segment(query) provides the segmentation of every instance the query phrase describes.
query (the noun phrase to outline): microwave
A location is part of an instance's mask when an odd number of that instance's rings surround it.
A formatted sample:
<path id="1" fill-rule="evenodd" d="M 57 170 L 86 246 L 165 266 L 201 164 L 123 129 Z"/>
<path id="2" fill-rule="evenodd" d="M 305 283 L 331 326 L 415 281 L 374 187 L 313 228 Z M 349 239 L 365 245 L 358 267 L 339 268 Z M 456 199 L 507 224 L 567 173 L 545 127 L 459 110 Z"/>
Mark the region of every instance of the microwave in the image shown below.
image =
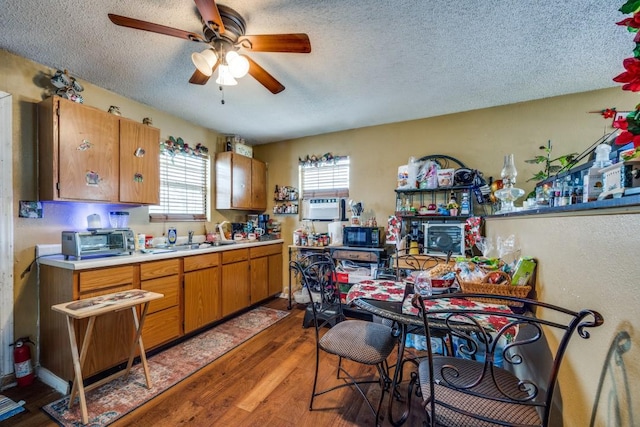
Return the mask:
<path id="1" fill-rule="evenodd" d="M 130 229 L 100 229 L 86 232 L 76 231 L 63 231 L 61 249 L 66 261 L 72 256 L 79 260 L 87 256 L 101 256 L 131 254 L 135 251 L 134 232 Z"/>
<path id="2" fill-rule="evenodd" d="M 345 213 L 345 198 L 331 197 L 329 198 L 312 198 L 303 200 L 303 219 L 308 220 L 324 220 L 331 221 L 335 219 L 342 221 L 346 220 Z"/>
<path id="3" fill-rule="evenodd" d="M 380 227 L 370 227 L 348 226 L 343 228 L 343 246 L 375 248 L 382 247 L 384 244 L 384 229 Z"/>
<path id="4" fill-rule="evenodd" d="M 465 223 L 437 223 L 427 222 L 424 226 L 424 253 L 434 255 L 447 255 L 450 251 L 452 255 L 465 255 Z"/>

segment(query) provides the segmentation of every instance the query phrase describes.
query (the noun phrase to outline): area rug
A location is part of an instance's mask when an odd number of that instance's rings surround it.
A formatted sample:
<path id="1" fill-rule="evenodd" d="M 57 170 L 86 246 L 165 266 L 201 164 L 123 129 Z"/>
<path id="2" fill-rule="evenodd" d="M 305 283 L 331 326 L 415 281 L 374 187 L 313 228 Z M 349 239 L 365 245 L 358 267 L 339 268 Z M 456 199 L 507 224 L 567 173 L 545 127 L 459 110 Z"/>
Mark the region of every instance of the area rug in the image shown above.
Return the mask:
<path id="1" fill-rule="evenodd" d="M 259 307 L 252 310 L 159 353 L 148 359 L 152 383 L 152 389 L 147 389 L 143 370 L 140 364 L 135 365 L 127 378 L 121 377 L 91 391 L 86 394 L 89 422 L 85 426 L 98 427 L 106 426 L 179 382 L 288 315 L 290 312 L 263 307 Z M 68 409 L 69 395 L 42 408 L 46 413 L 62 426 L 69 427 L 83 426 L 78 397 L 71 409 Z"/>

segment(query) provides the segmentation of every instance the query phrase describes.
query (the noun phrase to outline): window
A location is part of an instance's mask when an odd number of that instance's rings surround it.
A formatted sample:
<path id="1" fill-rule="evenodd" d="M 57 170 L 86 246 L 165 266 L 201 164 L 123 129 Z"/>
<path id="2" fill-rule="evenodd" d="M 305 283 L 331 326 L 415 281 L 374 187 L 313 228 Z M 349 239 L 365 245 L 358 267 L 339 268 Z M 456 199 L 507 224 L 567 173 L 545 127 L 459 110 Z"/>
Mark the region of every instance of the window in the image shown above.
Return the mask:
<path id="1" fill-rule="evenodd" d="M 302 197 L 306 199 L 320 197 L 347 197 L 349 194 L 349 167 L 350 163 L 348 155 L 341 157 L 336 157 L 329 161 L 309 162 L 302 163 L 300 166 Z"/>
<path id="2" fill-rule="evenodd" d="M 188 154 L 172 152 L 168 150 L 161 150 L 160 159 L 160 205 L 149 207 L 150 221 L 207 221 L 209 169 L 209 156 L 205 154 Z"/>

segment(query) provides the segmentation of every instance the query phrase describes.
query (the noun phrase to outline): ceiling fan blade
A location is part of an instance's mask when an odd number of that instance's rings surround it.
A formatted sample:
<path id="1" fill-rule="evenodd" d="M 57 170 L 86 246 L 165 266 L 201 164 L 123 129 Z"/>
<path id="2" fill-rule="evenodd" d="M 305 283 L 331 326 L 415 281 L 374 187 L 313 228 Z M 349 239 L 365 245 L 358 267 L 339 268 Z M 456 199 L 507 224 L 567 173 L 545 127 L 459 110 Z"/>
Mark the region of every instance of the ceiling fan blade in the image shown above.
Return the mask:
<path id="1" fill-rule="evenodd" d="M 250 58 L 242 54 L 249 62 L 249 69 L 248 73 L 264 86 L 270 91 L 274 94 L 276 94 L 281 92 L 286 88 L 263 68 Z"/>
<path id="2" fill-rule="evenodd" d="M 196 69 L 191 77 L 189 81 L 189 83 L 193 84 L 204 85 L 207 83 L 211 76 L 207 76 Z"/>
<path id="3" fill-rule="evenodd" d="M 225 30 L 219 10 L 214 0 L 194 0 L 197 8 L 202 18 L 207 26 L 211 27 L 220 34 L 224 34 Z"/>
<path id="4" fill-rule="evenodd" d="M 153 23 L 131 18 L 113 14 L 108 14 L 109 19 L 116 25 L 162 34 L 199 42 L 205 42 L 202 36 L 195 33 L 177 29 Z"/>
<path id="5" fill-rule="evenodd" d="M 257 35 L 248 35 L 239 37 L 238 44 L 250 50 L 258 52 L 277 52 L 300 53 L 307 53 L 311 52 L 311 45 L 308 35 L 303 33 L 295 33 L 291 34 Z"/>

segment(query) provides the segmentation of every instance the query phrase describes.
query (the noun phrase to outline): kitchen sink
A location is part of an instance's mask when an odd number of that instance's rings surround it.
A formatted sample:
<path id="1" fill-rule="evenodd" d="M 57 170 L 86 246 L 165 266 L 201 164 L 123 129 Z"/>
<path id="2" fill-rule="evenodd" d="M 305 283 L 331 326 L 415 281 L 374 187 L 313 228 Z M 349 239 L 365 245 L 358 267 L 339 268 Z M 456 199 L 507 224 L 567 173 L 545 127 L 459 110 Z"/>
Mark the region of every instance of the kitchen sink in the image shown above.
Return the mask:
<path id="1" fill-rule="evenodd" d="M 189 244 L 179 245 L 170 246 L 169 248 L 174 250 L 177 251 L 183 251 L 187 250 L 200 249 L 201 245 L 197 243 L 193 244 Z M 204 245 L 203 248 L 209 247 L 208 246 L 208 245 Z"/>

